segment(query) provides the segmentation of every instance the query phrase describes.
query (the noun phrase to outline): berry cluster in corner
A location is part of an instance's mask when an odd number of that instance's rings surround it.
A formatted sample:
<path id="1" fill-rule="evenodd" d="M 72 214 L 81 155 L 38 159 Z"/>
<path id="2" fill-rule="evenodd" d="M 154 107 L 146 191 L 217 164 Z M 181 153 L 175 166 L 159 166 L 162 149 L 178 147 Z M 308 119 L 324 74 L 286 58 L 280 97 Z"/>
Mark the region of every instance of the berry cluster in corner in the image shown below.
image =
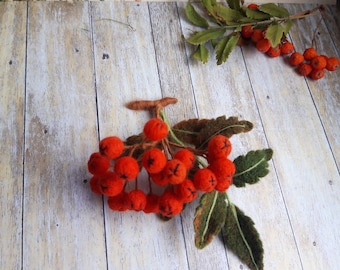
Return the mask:
<path id="1" fill-rule="evenodd" d="M 264 53 L 270 57 L 289 56 L 289 62 L 291 66 L 296 67 L 297 73 L 303 76 L 308 76 L 314 80 L 318 80 L 324 77 L 325 73 L 325 70 L 334 71 L 338 69 L 340 62 L 337 57 L 328 57 L 325 55 L 320 55 L 315 48 L 311 47 L 306 49 L 303 54 L 295 51 L 294 45 L 289 41 L 287 40 L 286 35 L 283 35 L 280 43 L 276 46 L 272 48 L 270 41 L 265 37 L 267 28 L 256 28 L 252 25 L 242 25 L 241 35 L 243 39 L 240 45 L 244 44 L 244 41 L 252 41 L 255 45 L 258 51 Z M 252 3 L 247 6 L 247 8 L 257 10 L 259 6 Z"/>
<path id="2" fill-rule="evenodd" d="M 174 135 L 161 113 L 163 106 L 177 102 L 172 98 L 165 98 L 158 101 L 138 101 L 128 104 L 129 109 L 153 109 L 156 116 L 146 122 L 141 135 L 132 137 L 124 142 L 118 136 L 110 136 L 103 139 L 99 142 L 99 151 L 91 154 L 88 163 L 88 171 L 93 175 L 90 181 L 91 191 L 108 197 L 108 207 L 115 211 L 124 211 L 128 210 L 143 211 L 147 213 L 159 213 L 162 217 L 170 218 L 181 213 L 185 204 L 192 202 L 197 198 L 199 192 L 204 193 L 214 191 L 225 192 L 232 183 L 233 176 L 236 170 L 234 164 L 228 157 L 232 150 L 232 146 L 229 138 L 223 135 L 214 135 L 209 141 L 206 150 L 198 150 L 185 145 L 179 141 L 175 142 L 169 138 Z M 141 179 L 149 182 L 149 188 L 148 192 L 138 188 L 138 183 Z M 135 189 L 127 191 L 127 183 L 135 180 Z M 153 191 L 155 185 L 160 189 L 160 194 Z M 207 161 L 207 165 L 203 163 L 203 159 Z"/>

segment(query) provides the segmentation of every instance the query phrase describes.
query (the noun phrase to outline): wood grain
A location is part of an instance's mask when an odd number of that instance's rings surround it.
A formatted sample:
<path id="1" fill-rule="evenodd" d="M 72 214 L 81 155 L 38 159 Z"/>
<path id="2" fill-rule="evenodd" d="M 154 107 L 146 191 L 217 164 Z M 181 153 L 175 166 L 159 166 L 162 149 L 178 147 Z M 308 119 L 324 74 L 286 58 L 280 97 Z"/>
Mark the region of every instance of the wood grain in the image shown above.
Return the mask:
<path id="1" fill-rule="evenodd" d="M 1 104 L 0 109 L 0 132 L 1 136 L 0 151 L 1 155 L 0 162 L 0 236 L 1 241 L 0 248 L 1 267 L 4 269 L 21 269 L 22 247 L 22 211 L 23 177 L 24 121 L 25 85 L 25 50 L 26 28 L 26 3 L 14 2 L 16 3 L 0 3 L 0 35 L 1 39 L 0 54 L 0 100 Z"/>
<path id="2" fill-rule="evenodd" d="M 27 53 L 27 77 L 26 134 L 24 188 L 24 238 L 23 263 L 24 269 L 43 269 L 51 267 L 53 269 L 106 269 L 106 259 L 104 223 L 102 207 L 102 200 L 90 192 L 86 180 L 89 176 L 86 172 L 86 163 L 90 153 L 98 146 L 97 123 L 91 43 L 91 34 L 85 29 L 90 29 L 88 4 L 78 3 L 63 3 L 59 2 L 47 3 L 29 2 Z"/>

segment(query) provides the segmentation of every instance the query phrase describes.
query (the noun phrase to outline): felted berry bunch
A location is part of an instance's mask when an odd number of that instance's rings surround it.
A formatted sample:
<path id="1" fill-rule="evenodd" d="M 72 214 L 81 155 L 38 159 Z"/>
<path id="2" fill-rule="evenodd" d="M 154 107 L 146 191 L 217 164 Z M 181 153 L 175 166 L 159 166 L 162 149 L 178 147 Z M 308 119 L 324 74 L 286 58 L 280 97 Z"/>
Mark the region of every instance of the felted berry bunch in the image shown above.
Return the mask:
<path id="1" fill-rule="evenodd" d="M 148 213 L 159 213 L 162 217 L 170 218 L 182 212 L 184 205 L 193 201 L 197 198 L 199 192 L 203 193 L 214 191 L 225 192 L 232 183 L 233 176 L 236 170 L 234 164 L 228 157 L 232 149 L 231 143 L 228 137 L 221 135 L 212 136 L 204 150 L 200 150 L 187 146 L 183 143 L 171 141 L 171 129 L 161 116 L 163 106 L 174 103 L 178 100 L 166 98 L 158 101 L 138 101 L 127 104 L 130 109 L 153 109 L 156 116 L 146 122 L 141 135 L 130 137 L 125 143 L 117 136 L 106 137 L 99 142 L 99 151 L 91 154 L 88 163 L 88 170 L 93 176 L 90 181 L 91 190 L 95 193 L 103 195 L 108 197 L 108 204 L 111 209 L 117 211 L 133 210 Z M 146 171 L 148 178 L 141 180 L 149 181 L 149 188 L 148 193 L 137 187 L 138 177 L 142 171 Z M 136 181 L 135 189 L 128 191 L 126 187 L 129 181 Z M 160 194 L 155 193 L 151 187 L 155 185 L 162 188 Z M 206 159 L 207 163 L 203 165 L 202 161 Z"/>

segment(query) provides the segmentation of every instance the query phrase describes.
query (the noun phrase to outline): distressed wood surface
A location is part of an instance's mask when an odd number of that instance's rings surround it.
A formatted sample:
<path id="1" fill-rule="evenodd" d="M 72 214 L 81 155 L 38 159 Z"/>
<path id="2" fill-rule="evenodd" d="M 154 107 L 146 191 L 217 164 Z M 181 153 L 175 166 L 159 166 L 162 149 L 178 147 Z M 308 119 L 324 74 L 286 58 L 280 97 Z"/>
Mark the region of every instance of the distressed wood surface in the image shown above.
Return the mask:
<path id="1" fill-rule="evenodd" d="M 183 40 L 192 32 L 192 27 L 185 18 L 183 2 L 143 3 L 87 2 L 16 2 L 0 4 L 0 98 L 0 129 L 1 133 L 0 186 L 0 245 L 1 269 L 243 269 L 247 269 L 217 238 L 204 250 L 197 250 L 194 244 L 193 215 L 198 202 L 188 206 L 181 215 L 167 222 L 160 221 L 156 216 L 136 212 L 120 213 L 113 212 L 108 208 L 106 200 L 90 192 L 86 164 L 90 153 L 97 151 L 98 140 L 112 134 L 123 138 L 139 133 L 150 113 L 127 110 L 123 105 L 134 99 L 155 99 L 166 96 L 177 96 L 179 103 L 165 109 L 171 123 L 190 118 L 213 118 L 221 115 L 232 116 L 251 121 L 254 125 L 252 132 L 232 137 L 234 157 L 252 150 L 272 147 L 275 155 L 270 163 L 270 173 L 259 184 L 245 188 L 231 188 L 229 194 L 232 200 L 253 219 L 262 239 L 265 251 L 264 264 L 266 269 L 338 269 L 340 259 L 334 252 L 340 245 L 338 230 L 340 224 L 339 127 L 339 72 L 328 73 L 325 78 L 317 82 L 299 76 L 282 58 L 270 59 L 259 53 L 252 46 L 235 49 L 225 65 L 216 66 L 213 54 L 208 63 L 203 65 L 190 57 L 194 48 Z M 318 31 L 317 48 L 325 54 L 339 57 L 339 35 L 337 29 L 339 12 L 335 6 L 327 6 Z M 305 31 L 316 26 L 320 16 L 296 23 L 289 36 L 298 51 L 303 51 L 313 38 Z M 312 5 L 284 5 L 293 13 L 313 7 Z M 140 185 L 143 190 L 148 191 L 148 185 Z"/>

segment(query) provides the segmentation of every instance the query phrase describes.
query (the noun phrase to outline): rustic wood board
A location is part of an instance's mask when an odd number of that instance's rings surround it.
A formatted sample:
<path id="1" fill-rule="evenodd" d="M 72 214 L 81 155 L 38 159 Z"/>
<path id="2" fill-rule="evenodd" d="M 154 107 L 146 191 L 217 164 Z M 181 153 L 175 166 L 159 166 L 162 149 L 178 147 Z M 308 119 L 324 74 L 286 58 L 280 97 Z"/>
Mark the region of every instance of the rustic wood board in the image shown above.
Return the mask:
<path id="1" fill-rule="evenodd" d="M 0 100 L 1 104 L 0 109 L 0 132 L 1 136 L 0 151 L 1 155 L 0 162 L 0 236 L 1 241 L 0 248 L 1 267 L 5 269 L 21 269 L 22 247 L 22 223 L 23 173 L 24 121 L 25 85 L 25 58 L 26 20 L 26 3 L 14 2 L 16 3 L 0 3 L 0 36 L 1 40 L 0 53 Z"/>
<path id="2" fill-rule="evenodd" d="M 90 192 L 88 182 L 90 175 L 86 171 L 86 163 L 90 154 L 98 150 L 98 139 L 111 135 L 117 135 L 123 138 L 141 132 L 143 124 L 151 115 L 147 112 L 128 111 L 123 105 L 134 99 L 155 99 L 166 96 L 177 96 L 179 103 L 165 109 L 171 123 L 190 118 L 210 118 L 222 115 L 238 117 L 255 123 L 251 132 L 232 137 L 234 157 L 252 150 L 270 147 L 274 149 L 274 156 L 270 166 L 270 174 L 258 184 L 245 189 L 232 187 L 229 192 L 230 198 L 253 219 L 263 241 L 265 252 L 265 269 L 335 269 L 340 263 L 339 257 L 333 254 L 340 244 L 337 232 L 340 224 L 339 191 L 339 81 L 337 72 L 327 74 L 325 79 L 315 82 L 297 75 L 281 58 L 270 59 L 259 53 L 252 46 L 235 49 L 227 63 L 217 67 L 213 55 L 205 66 L 190 58 L 194 48 L 183 40 L 193 31 L 184 14 L 185 2 L 130 2 L 126 3 L 100 2 L 17 2 L 13 3 L 0 3 L 0 36 L 3 44 L 0 48 L 0 100 L 1 160 L 0 202 L 2 218 L 0 224 L 1 242 L 0 246 L 1 264 L 8 269 L 69 269 L 247 269 L 228 249 L 217 236 L 205 250 L 197 250 L 194 245 L 193 216 L 197 202 L 187 207 L 182 215 L 163 223 L 155 216 L 136 212 L 120 213 L 112 212 L 103 198 Z M 326 54 L 339 56 L 339 35 L 336 29 L 339 12 L 335 6 L 327 6 L 319 29 L 318 48 Z M 314 17 L 309 21 L 300 21 L 293 27 L 290 36 L 299 51 L 312 41 L 305 29 L 316 26 L 319 17 Z M 297 12 L 315 5 L 286 5 L 291 12 Z M 139 182 L 142 189 L 148 190 L 148 186 Z"/>

